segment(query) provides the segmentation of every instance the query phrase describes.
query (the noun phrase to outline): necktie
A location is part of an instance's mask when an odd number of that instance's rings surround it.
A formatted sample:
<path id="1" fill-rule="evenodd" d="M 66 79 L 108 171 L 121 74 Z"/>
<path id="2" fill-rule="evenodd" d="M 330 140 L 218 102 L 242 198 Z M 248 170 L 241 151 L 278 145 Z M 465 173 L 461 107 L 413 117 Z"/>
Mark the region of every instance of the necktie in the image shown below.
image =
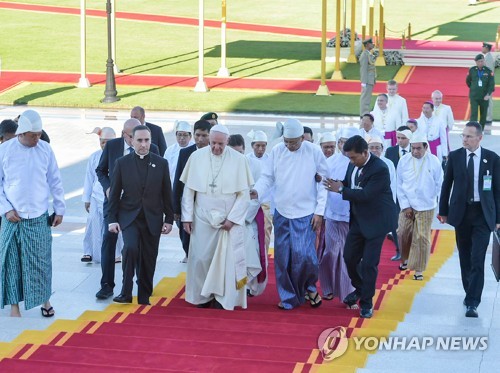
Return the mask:
<path id="1" fill-rule="evenodd" d="M 358 184 L 359 177 L 361 169 L 362 168 L 358 168 L 358 170 L 357 170 L 355 175 L 354 182 L 355 186 L 359 185 Z"/>
<path id="2" fill-rule="evenodd" d="M 467 168 L 467 181 L 468 179 L 467 188 L 467 202 L 469 203 L 473 203 L 474 201 L 474 158 L 472 158 L 476 155 L 473 153 L 469 154 L 469 158 Z"/>
<path id="3" fill-rule="evenodd" d="M 128 146 L 128 151 L 130 155 L 134 150 L 134 148 L 130 146 L 129 148 Z"/>
<path id="4" fill-rule="evenodd" d="M 406 155 L 407 151 L 408 150 L 403 149 L 402 152 L 403 156 Z"/>

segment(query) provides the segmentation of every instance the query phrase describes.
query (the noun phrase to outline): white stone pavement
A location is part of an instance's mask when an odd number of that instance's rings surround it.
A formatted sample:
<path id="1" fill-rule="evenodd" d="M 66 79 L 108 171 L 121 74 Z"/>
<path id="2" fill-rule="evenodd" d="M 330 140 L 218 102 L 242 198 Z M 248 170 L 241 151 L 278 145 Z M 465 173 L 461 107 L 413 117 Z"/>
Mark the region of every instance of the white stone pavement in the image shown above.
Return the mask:
<path id="1" fill-rule="evenodd" d="M 8 317 L 9 309 L 0 310 L 0 341 L 9 342 L 25 329 L 44 329 L 57 318 L 74 319 L 86 310 L 102 310 L 109 304 L 111 300 L 99 301 L 94 296 L 99 287 L 100 264 L 81 264 L 83 230 L 86 214 L 81 201 L 83 179 L 88 156 L 98 148 L 97 135 L 86 135 L 96 126 L 111 126 L 120 134 L 122 124 L 129 114 L 125 111 L 47 108 L 33 108 L 40 112 L 61 169 L 67 202 L 67 213 L 61 226 L 53 230 L 53 294 L 51 300 L 56 312 L 56 318 L 46 319 L 41 317 L 39 308 L 21 312 L 24 317 L 17 319 Z M 498 371 L 497 353 L 500 349 L 500 307 L 499 286 L 490 270 L 491 254 L 489 249 L 486 266 L 486 280 L 482 303 L 478 309 L 480 317 L 476 319 L 465 319 L 462 301 L 464 296 L 459 274 L 458 255 L 454 254 L 428 284 L 417 294 L 411 311 L 393 334 L 397 336 L 488 336 L 488 348 L 484 351 L 436 351 L 432 348 L 421 351 L 379 351 L 370 357 L 365 367 L 359 372 L 454 372 L 491 372 Z M 164 276 L 176 276 L 187 268 L 180 261 L 184 255 L 175 228 L 172 233 L 162 238 L 155 277 L 155 284 Z M 285 119 L 281 116 L 254 114 L 220 114 L 221 122 L 229 126 L 231 133 L 246 133 L 251 129 L 261 129 L 271 136 L 275 121 Z M 173 128 L 175 119 L 195 122 L 202 113 L 146 112 L 147 120 L 163 127 L 168 144 L 172 144 L 174 140 Z M 351 117 L 300 117 L 302 121 L 313 128 L 314 133 L 333 129 L 357 121 Z M 0 120 L 17 116 L 26 107 L 0 107 Z M 497 136 L 487 135 L 483 141 L 483 146 L 500 152 L 500 145 Z M 460 146 L 460 124 L 451 134 L 452 149 Z M 116 279 L 119 284 L 121 277 L 121 267 L 117 264 Z M 494 123 L 492 133 L 496 133 L 498 123 Z M 435 222 L 434 228 L 444 228 Z"/>

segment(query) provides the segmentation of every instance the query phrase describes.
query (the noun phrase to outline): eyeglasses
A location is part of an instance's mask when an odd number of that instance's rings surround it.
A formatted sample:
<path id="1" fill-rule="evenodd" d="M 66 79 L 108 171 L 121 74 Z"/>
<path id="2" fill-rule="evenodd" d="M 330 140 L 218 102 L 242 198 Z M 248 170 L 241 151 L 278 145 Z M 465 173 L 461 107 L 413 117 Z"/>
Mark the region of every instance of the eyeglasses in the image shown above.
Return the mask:
<path id="1" fill-rule="evenodd" d="M 371 146 L 370 145 L 369 150 L 382 150 L 382 147 L 380 146 Z"/>
<path id="2" fill-rule="evenodd" d="M 133 137 L 133 135 L 131 134 L 125 133 L 127 132 L 122 131 L 122 134 L 127 136 L 132 139 Z"/>
<path id="3" fill-rule="evenodd" d="M 184 137 L 186 138 L 192 136 L 188 133 L 177 133 L 176 136 L 179 137 L 183 138 Z"/>

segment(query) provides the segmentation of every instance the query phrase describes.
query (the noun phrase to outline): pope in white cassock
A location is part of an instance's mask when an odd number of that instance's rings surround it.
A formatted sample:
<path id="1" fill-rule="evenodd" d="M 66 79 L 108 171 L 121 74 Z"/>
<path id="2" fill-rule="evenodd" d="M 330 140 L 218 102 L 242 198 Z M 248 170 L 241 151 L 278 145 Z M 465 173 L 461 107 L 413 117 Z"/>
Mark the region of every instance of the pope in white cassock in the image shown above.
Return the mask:
<path id="1" fill-rule="evenodd" d="M 247 159 L 241 154 L 227 146 L 229 131 L 225 126 L 215 125 L 210 132 L 210 146 L 195 151 L 188 160 L 180 179 L 185 185 L 182 201 L 182 217 L 183 227 L 191 236 L 186 282 L 186 301 L 201 307 L 212 307 L 233 310 L 237 305 L 245 309 L 247 305 L 245 287 L 247 280 L 247 266 L 245 258 L 245 221 L 249 199 L 249 189 L 253 182 Z"/>
<path id="2" fill-rule="evenodd" d="M 164 154 L 164 158 L 168 161 L 170 177 L 172 188 L 175 178 L 175 176 L 180 150 L 194 144 L 192 137 L 191 127 L 189 123 L 185 121 L 175 121 L 175 127 L 176 143 L 173 145 L 168 147 Z"/>
<path id="3" fill-rule="evenodd" d="M 318 260 L 315 248 L 316 231 L 320 229 L 326 205 L 327 191 L 322 188 L 318 188 L 315 178 L 316 174 L 325 177 L 327 173 L 326 159 L 319 146 L 303 140 L 303 126 L 298 120 L 288 119 L 284 124 L 277 123 L 277 136 L 283 136 L 283 142 L 275 146 L 272 151 L 253 192 L 260 196 L 264 195 L 272 186 L 276 187 L 274 198 L 276 209 L 274 215 L 275 241 L 275 270 L 277 286 L 280 299 L 279 308 L 284 309 L 291 309 L 304 303 L 307 295 L 312 307 L 318 307 L 321 303 L 321 298 L 317 292 L 316 283 L 318 279 Z"/>

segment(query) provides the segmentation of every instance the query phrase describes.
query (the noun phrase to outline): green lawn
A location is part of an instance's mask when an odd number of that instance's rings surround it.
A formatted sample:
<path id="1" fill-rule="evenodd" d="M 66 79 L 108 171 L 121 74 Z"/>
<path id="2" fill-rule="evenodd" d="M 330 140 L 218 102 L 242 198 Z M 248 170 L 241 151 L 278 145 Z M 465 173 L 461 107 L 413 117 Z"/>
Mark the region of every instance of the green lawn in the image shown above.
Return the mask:
<path id="1" fill-rule="evenodd" d="M 388 32 L 388 36 L 400 37 L 402 31 L 411 21 L 413 34 L 420 39 L 437 40 L 462 40 L 473 41 L 494 40 L 497 26 L 500 19 L 500 6 L 494 1 L 481 3 L 475 6 L 467 6 L 467 0 L 419 0 L 385 0 L 385 16 L 387 28 L 396 32 Z M 321 0 L 278 0 L 266 1 L 244 0 L 227 0 L 228 12 L 228 20 L 234 21 L 316 29 L 320 29 L 321 15 Z M 198 17 L 198 0 L 116 0 L 118 11 Z M 205 14 L 207 19 L 220 19 L 220 9 L 221 0 L 205 0 Z M 17 2 L 78 7 L 80 2 L 76 0 L 13 0 Z M 328 0 L 329 31 L 334 31 L 335 23 L 336 1 Z M 105 9 L 105 0 L 87 0 L 87 8 Z M 361 11 L 362 1 L 357 0 L 357 24 L 361 23 Z M 347 25 L 350 21 L 350 1 L 347 1 Z M 377 9 L 375 30 L 379 25 Z M 357 32 L 362 31 L 359 26 Z"/>
<path id="2" fill-rule="evenodd" d="M 142 106 L 149 110 L 164 110 L 167 104 L 168 110 L 179 111 L 259 112 L 315 114 L 337 114 L 356 115 L 359 110 L 359 96 L 351 95 L 316 96 L 312 94 L 290 93 L 278 93 L 255 91 L 241 92 L 243 91 L 213 90 L 207 93 L 196 93 L 190 90 L 147 87 L 119 87 L 119 96 L 121 100 L 115 103 L 103 105 L 98 100 L 104 97 L 104 86 L 96 86 L 86 89 L 78 89 L 71 85 L 51 84 L 32 84 L 25 87 L 12 90 L 0 95 L 0 105 L 7 105 L 60 106 L 93 108 L 98 107 L 125 109 L 138 105 Z"/>

